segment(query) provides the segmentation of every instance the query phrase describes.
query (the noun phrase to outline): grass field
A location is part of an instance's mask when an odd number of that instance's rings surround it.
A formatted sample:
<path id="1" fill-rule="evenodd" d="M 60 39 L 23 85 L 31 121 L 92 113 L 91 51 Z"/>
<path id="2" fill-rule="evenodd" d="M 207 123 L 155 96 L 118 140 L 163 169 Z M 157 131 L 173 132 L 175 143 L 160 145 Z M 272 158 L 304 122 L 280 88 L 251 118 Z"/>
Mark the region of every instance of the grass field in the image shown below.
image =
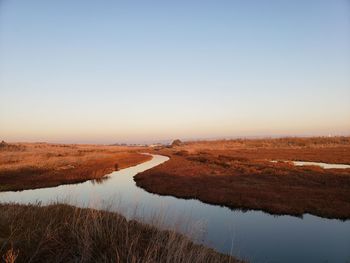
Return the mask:
<path id="1" fill-rule="evenodd" d="M 142 148 L 133 147 L 90 145 L 73 145 L 57 144 L 35 143 L 28 143 L 10 144 L 2 143 L 0 146 L 0 191 L 29 189 L 55 186 L 63 184 L 81 182 L 90 179 L 98 179 L 112 171 L 136 165 L 152 158 L 136 152 L 142 152 Z"/>
<path id="2" fill-rule="evenodd" d="M 174 231 L 165 231 L 158 228 L 132 220 L 128 221 L 122 216 L 116 213 L 99 211 L 91 209 L 82 209 L 60 204 L 43 207 L 36 205 L 30 205 L 0 204 L 0 260 L 7 263 L 18 262 L 238 262 L 232 257 L 223 255 L 203 246 L 194 244 L 188 237 L 178 234 Z M 11 144 L 1 143 L 0 148 L 0 190 L 18 190 L 53 186 L 99 178 L 112 171 L 135 165 L 151 159 L 148 155 L 141 154 L 146 148 L 134 147 L 85 145 L 68 145 L 37 143 L 29 143 Z"/>
<path id="3" fill-rule="evenodd" d="M 288 214 L 300 216 L 304 213 L 308 213 L 324 217 L 346 219 L 350 218 L 350 169 L 325 169 L 315 166 L 296 166 L 287 162 L 272 163 L 271 160 L 296 160 L 350 164 L 350 137 L 338 137 L 334 138 L 293 138 L 249 140 L 206 141 L 190 142 L 170 148 L 162 148 L 156 152 L 170 156 L 170 161 L 135 176 L 137 185 L 151 192 L 166 195 L 171 195 L 183 198 L 195 198 L 207 203 L 224 205 L 234 209 L 249 209 L 262 210 L 274 214 Z"/>
<path id="4" fill-rule="evenodd" d="M 171 160 L 135 176 L 136 184 L 151 192 L 185 198 L 195 198 L 207 203 L 223 205 L 235 209 L 252 209 L 261 210 L 274 214 L 288 214 L 300 216 L 305 212 L 324 217 L 346 219 L 350 218 L 350 169 L 324 169 L 314 166 L 295 166 L 289 162 L 271 162 L 271 160 L 299 160 L 350 164 L 350 137 L 339 137 L 337 138 L 294 138 L 251 140 L 204 141 L 180 143 L 171 147 L 149 148 L 137 147 L 85 145 L 66 145 L 41 143 L 1 144 L 0 151 L 0 186 L 2 190 L 17 190 L 53 186 L 100 178 L 111 171 L 127 167 L 149 160 L 150 156 L 141 154 L 141 152 L 150 152 L 169 156 Z M 0 258 L 5 262 L 238 262 L 235 258 L 220 254 L 211 249 L 193 243 L 189 238 L 174 231 L 167 231 L 132 220 L 128 221 L 122 216 L 118 214 L 57 204 L 44 207 L 37 205 L 24 206 L 12 204 L 0 204 Z"/>
<path id="5" fill-rule="evenodd" d="M 211 249 L 192 243 L 188 237 L 178 234 L 174 231 L 168 231 L 160 230 L 155 227 L 132 220 L 128 221 L 122 215 L 90 209 L 81 209 L 66 205 L 54 205 L 43 207 L 36 205 L 24 206 L 9 204 L 0 204 L 0 256 L 1 262 L 11 263 L 16 262 L 128 262 L 181 262 L 185 263 L 206 262 L 239 262 L 232 257 L 218 253 Z"/>

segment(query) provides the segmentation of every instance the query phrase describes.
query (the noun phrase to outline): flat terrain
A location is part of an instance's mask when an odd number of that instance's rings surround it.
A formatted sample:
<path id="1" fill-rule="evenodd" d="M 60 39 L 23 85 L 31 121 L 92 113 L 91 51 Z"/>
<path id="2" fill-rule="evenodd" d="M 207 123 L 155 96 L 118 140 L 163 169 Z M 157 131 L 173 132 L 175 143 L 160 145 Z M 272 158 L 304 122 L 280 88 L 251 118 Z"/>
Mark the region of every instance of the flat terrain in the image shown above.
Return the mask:
<path id="1" fill-rule="evenodd" d="M 262 210 L 272 214 L 289 214 L 299 216 L 308 213 L 322 217 L 346 219 L 350 219 L 350 169 L 325 169 L 315 166 L 295 166 L 291 163 L 285 162 L 274 163 L 270 160 L 295 160 L 346 164 L 350 164 L 350 137 L 337 137 L 333 138 L 291 138 L 275 139 L 208 141 L 183 143 L 177 146 L 161 148 L 154 152 L 169 156 L 170 161 L 135 176 L 136 184 L 150 192 L 184 198 L 195 198 L 207 203 L 222 205 L 235 209 L 250 210 L 248 209 Z"/>
<path id="2" fill-rule="evenodd" d="M 136 152 L 142 150 L 142 148 L 133 147 L 111 146 L 87 145 L 66 145 L 62 144 L 30 143 L 12 144 L 0 143 L 0 191 L 31 189 L 36 188 L 57 186 L 63 184 L 82 182 L 91 179 L 98 179 L 115 170 L 132 166 L 149 160 L 151 157 Z"/>
<path id="3" fill-rule="evenodd" d="M 134 221 L 127 221 L 123 216 L 109 212 L 105 212 L 89 209 L 80 209 L 65 205 L 52 205 L 47 207 L 33 206 L 23 206 L 7 204 L 0 204 L 0 256 L 1 262 L 83 262 L 176 262 L 188 263 L 197 262 L 238 262 L 234 258 L 218 253 L 211 249 L 193 243 L 188 238 L 173 231 L 163 231 L 151 226 Z"/>
<path id="4" fill-rule="evenodd" d="M 122 216 L 116 213 L 99 211 L 92 209 L 82 209 L 62 204 L 51 205 L 46 207 L 31 205 L 0 204 L 0 261 L 8 263 L 19 262 L 189 262 L 239 262 L 235 258 L 221 254 L 204 246 L 195 244 L 187 237 L 179 234 L 174 231 L 165 231 L 155 227 L 132 220 L 128 221 Z M 28 143 L 14 144 L 0 143 L 0 187 L 1 191 L 29 189 L 81 182 L 91 179 L 98 179 L 113 171 L 135 165 L 150 160 L 151 156 L 140 154 L 150 149 L 142 147 L 49 144 L 43 143 Z"/>

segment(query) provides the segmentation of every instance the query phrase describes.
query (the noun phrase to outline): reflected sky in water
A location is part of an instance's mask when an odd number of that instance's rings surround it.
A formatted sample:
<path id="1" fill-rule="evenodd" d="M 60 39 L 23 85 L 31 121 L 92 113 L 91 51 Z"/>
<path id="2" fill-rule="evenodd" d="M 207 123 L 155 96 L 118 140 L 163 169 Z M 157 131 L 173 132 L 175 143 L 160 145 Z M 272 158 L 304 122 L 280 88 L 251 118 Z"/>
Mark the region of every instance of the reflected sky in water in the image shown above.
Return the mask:
<path id="1" fill-rule="evenodd" d="M 345 262 L 350 259 L 350 221 L 345 221 L 326 219 L 306 214 L 301 218 L 290 216 L 273 216 L 260 211 L 251 211 L 245 212 L 224 207 L 206 204 L 196 200 L 186 200 L 168 196 L 161 196 L 149 193 L 142 189 L 137 187 L 133 179 L 134 175 L 167 161 L 168 157 L 156 155 L 152 160 L 136 166 L 114 172 L 103 179 L 84 182 L 84 183 L 16 192 L 6 192 L 0 193 L 0 202 L 14 202 L 25 204 L 39 202 L 46 204 L 56 201 L 62 201 L 82 207 L 90 207 L 117 211 L 129 218 L 142 218 L 147 222 L 151 222 L 156 218 L 162 221 L 164 227 L 176 225 L 178 230 L 182 232 L 196 232 L 196 241 L 204 243 L 222 252 L 228 253 L 256 262 Z"/>
<path id="2" fill-rule="evenodd" d="M 350 165 L 346 164 L 332 164 L 320 162 L 316 162 L 298 161 L 289 161 L 283 160 L 280 162 L 290 162 L 294 164 L 296 166 L 317 166 L 321 167 L 325 169 L 346 169 L 350 168 Z M 280 161 L 275 160 L 271 161 L 271 162 L 275 163 Z"/>

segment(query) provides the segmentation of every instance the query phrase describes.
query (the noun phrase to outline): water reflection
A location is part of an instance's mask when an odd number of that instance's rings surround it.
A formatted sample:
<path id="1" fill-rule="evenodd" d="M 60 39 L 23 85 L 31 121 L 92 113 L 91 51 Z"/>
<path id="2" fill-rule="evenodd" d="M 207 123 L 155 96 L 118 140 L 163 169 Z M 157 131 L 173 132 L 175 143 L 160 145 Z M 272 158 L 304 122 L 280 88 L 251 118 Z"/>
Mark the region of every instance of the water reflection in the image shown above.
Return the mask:
<path id="1" fill-rule="evenodd" d="M 346 169 L 350 168 L 350 165 L 346 164 L 333 164 L 318 162 L 297 161 L 284 161 L 286 160 L 280 161 L 274 160 L 270 162 L 274 162 L 272 163 L 281 162 L 287 162 L 292 163 L 296 166 L 317 166 L 321 167 L 325 169 Z"/>
<path id="2" fill-rule="evenodd" d="M 103 177 L 91 180 L 91 182 L 93 185 L 98 184 L 102 184 L 106 182 L 106 181 L 110 179 L 110 176 L 105 176 Z"/>
<path id="3" fill-rule="evenodd" d="M 168 196 L 160 196 L 149 193 L 137 187 L 133 179 L 134 175 L 167 161 L 168 157 L 156 155 L 152 160 L 133 167 L 114 172 L 107 178 L 97 182 L 89 181 L 84 183 L 72 185 L 63 185 L 56 187 L 22 191 L 18 192 L 8 192 L 0 193 L 0 202 L 16 202 L 25 204 L 40 201 L 44 204 L 54 201 L 63 201 L 80 206 L 87 206 L 95 208 L 103 208 L 110 203 L 109 209 L 120 212 L 129 218 L 136 216 L 151 221 L 155 214 L 160 215 L 165 222 L 178 222 L 180 230 L 187 232 L 187 222 L 199 222 L 199 226 L 205 226 L 205 239 L 204 243 L 222 252 L 229 253 L 248 259 L 252 262 L 344 262 L 350 259 L 350 221 L 345 221 L 325 219 L 306 214 L 301 218 L 290 216 L 274 216 L 258 211 L 250 211 L 244 212 L 224 207 L 206 204 L 196 200 L 186 200 Z"/>
<path id="4" fill-rule="evenodd" d="M 310 165 L 319 166 L 325 169 L 345 169 L 350 168 L 350 165 L 344 164 L 333 164 L 317 162 L 313 162 L 297 161 L 293 161 L 294 165 L 299 166 L 303 166 Z"/>

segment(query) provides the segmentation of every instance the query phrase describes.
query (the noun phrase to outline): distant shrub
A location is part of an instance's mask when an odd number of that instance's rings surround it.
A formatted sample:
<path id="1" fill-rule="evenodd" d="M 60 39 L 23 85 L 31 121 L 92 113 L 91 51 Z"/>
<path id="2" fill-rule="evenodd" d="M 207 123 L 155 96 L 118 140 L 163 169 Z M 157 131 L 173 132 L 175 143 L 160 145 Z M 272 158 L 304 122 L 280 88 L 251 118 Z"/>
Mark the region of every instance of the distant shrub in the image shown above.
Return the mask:
<path id="1" fill-rule="evenodd" d="M 188 156 L 189 154 L 189 152 L 185 150 L 180 150 L 182 151 L 178 151 L 174 154 L 176 155 L 181 156 Z"/>
<path id="2" fill-rule="evenodd" d="M 21 145 L 11 144 L 4 142 L 6 141 L 1 141 L 0 146 L 0 151 L 23 151 L 25 150 L 25 146 Z"/>
<path id="3" fill-rule="evenodd" d="M 244 162 L 249 161 L 249 159 L 244 157 L 234 156 L 219 155 L 218 157 L 220 160 L 233 161 L 237 161 Z"/>
<path id="4" fill-rule="evenodd" d="M 206 158 L 202 156 L 190 156 L 192 157 L 188 157 L 187 159 L 193 161 L 204 163 L 206 163 L 210 161 Z"/>
<path id="5" fill-rule="evenodd" d="M 173 141 L 171 145 L 173 147 L 177 146 L 181 146 L 182 145 L 182 141 L 178 139 L 177 139 Z"/>

